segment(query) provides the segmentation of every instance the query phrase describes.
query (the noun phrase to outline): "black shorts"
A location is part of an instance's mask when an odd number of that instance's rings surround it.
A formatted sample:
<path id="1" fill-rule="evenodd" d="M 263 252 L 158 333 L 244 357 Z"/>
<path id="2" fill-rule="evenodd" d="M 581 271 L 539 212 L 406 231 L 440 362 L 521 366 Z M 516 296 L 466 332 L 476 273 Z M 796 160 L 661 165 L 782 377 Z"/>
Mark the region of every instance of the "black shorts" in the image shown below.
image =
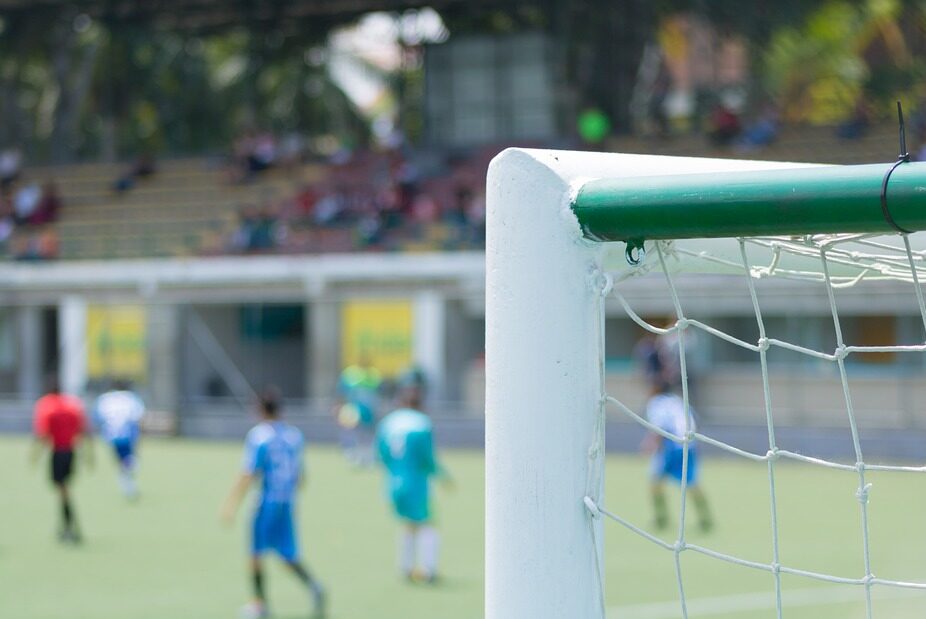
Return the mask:
<path id="1" fill-rule="evenodd" d="M 51 478 L 54 484 L 63 484 L 67 482 L 73 473 L 73 466 L 74 454 L 72 450 L 64 450 L 62 451 L 53 451 L 51 461 Z"/>

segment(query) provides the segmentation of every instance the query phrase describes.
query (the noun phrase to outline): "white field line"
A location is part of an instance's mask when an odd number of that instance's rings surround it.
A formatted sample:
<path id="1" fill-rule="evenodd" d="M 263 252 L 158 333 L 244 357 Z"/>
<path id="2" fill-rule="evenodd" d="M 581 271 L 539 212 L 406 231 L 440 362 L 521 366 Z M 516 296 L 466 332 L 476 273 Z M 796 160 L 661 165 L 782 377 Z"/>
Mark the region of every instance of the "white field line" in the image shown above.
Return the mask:
<path id="1" fill-rule="evenodd" d="M 766 591 L 687 599 L 688 617 L 703 617 L 750 611 L 770 610 L 776 607 L 775 594 L 771 591 Z M 864 599 L 864 592 L 861 587 L 843 585 L 782 591 L 782 606 L 788 608 L 805 607 L 854 602 L 862 603 Z M 680 603 L 676 600 L 669 602 L 660 602 L 628 605 L 608 608 L 608 619 L 673 619 L 681 616 Z M 873 599 L 892 599 L 914 596 L 918 594 L 923 597 L 922 592 L 906 589 L 875 587 L 872 592 Z"/>

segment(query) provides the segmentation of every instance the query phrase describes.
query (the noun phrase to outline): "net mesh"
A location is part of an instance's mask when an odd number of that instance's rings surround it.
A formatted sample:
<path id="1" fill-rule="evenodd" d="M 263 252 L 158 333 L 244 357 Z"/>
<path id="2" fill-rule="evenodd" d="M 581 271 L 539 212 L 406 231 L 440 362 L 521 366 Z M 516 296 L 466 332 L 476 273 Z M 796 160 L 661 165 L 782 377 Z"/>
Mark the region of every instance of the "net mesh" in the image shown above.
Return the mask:
<path id="1" fill-rule="evenodd" d="M 863 587 L 867 618 L 872 618 L 872 588 L 877 587 L 926 589 L 926 582 L 911 582 L 875 577 L 871 565 L 868 512 L 870 484 L 865 480 L 868 471 L 926 472 L 926 467 L 866 463 L 860 441 L 858 423 L 847 378 L 846 359 L 857 353 L 906 353 L 926 351 L 925 344 L 862 346 L 845 344 L 835 292 L 867 281 L 888 280 L 910 283 L 926 336 L 926 306 L 919 282 L 926 276 L 926 252 L 913 250 L 908 235 L 895 236 L 847 234 L 790 238 L 736 238 L 737 250 L 725 256 L 686 248 L 679 243 L 658 242 L 649 247 L 649 254 L 639 266 L 618 273 L 609 271 L 596 273 L 601 295 L 599 313 L 601 338 L 600 351 L 604 351 L 605 302 L 615 298 L 627 316 L 643 329 L 656 336 L 676 335 L 682 400 L 686 412 L 685 435 L 675 435 L 654 424 L 605 389 L 603 353 L 601 365 L 601 395 L 595 442 L 589 451 L 589 475 L 585 505 L 591 515 L 590 528 L 593 538 L 599 533 L 595 521 L 605 517 L 674 555 L 680 616 L 688 618 L 681 554 L 689 551 L 743 567 L 770 573 L 774 579 L 775 607 L 779 619 L 782 615 L 782 573 L 828 582 Z M 778 508 L 776 501 L 776 464 L 784 458 L 811 465 L 853 472 L 857 475 L 856 496 L 860 510 L 861 572 L 855 578 L 801 569 L 780 562 Z M 766 463 L 771 514 L 771 561 L 764 564 L 686 541 L 686 512 L 688 485 L 689 448 L 696 441 L 749 460 Z M 675 541 L 667 542 L 608 509 L 600 500 L 603 459 L 604 420 L 609 411 L 615 411 L 650 431 L 682 445 L 681 497 Z M 753 453 L 695 430 L 690 411 L 690 391 L 684 332 L 693 329 L 758 355 L 761 371 L 768 450 L 764 453 Z M 776 347 L 836 364 L 842 388 L 846 420 L 850 429 L 855 463 L 845 463 L 805 455 L 780 448 L 776 439 L 774 412 L 769 376 L 768 353 Z M 825 287 L 836 340 L 835 350 L 817 350 L 768 334 L 759 301 L 756 281 L 773 277 L 821 282 Z M 674 265 L 682 263 L 737 274 L 746 281 L 759 337 L 755 342 L 744 341 L 710 325 L 687 316 L 677 288 L 678 269 Z M 622 281 L 646 273 L 660 273 L 667 285 L 674 311 L 674 322 L 664 328 L 644 320 L 622 293 Z M 601 558 L 596 555 L 602 616 L 605 612 Z"/>

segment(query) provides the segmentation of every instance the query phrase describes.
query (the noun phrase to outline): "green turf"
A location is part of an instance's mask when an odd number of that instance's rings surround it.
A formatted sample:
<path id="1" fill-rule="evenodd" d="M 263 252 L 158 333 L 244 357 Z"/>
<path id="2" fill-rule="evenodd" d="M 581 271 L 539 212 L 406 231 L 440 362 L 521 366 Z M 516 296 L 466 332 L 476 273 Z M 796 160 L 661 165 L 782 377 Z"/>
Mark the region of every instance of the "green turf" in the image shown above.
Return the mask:
<path id="1" fill-rule="evenodd" d="M 127 505 L 117 493 L 114 469 L 107 454 L 97 449 L 98 467 L 80 474 L 75 490 L 87 540 L 82 548 L 60 547 L 54 539 L 54 506 L 44 467 L 28 468 L 25 440 L 0 437 L 0 491 L 4 508 L 0 517 L 0 617 L 14 619 L 232 619 L 248 596 L 244 564 L 246 510 L 233 531 L 218 525 L 218 508 L 239 464 L 239 445 L 158 440 L 145 443 L 140 480 L 144 494 L 139 504 Z M 404 584 L 394 571 L 396 528 L 381 498 L 379 474 L 351 469 L 335 451 L 316 447 L 309 454 L 310 482 L 301 504 L 304 549 L 311 565 L 331 589 L 332 617 L 344 619 L 475 619 L 482 616 L 483 465 L 481 453 L 448 451 L 443 456 L 459 482 L 454 493 L 438 492 L 437 503 L 443 540 L 444 583 L 435 587 Z M 782 564 L 853 577 L 863 572 L 855 475 L 782 463 L 778 475 Z M 705 461 L 704 478 L 716 515 L 717 529 L 707 536 L 691 529 L 692 542 L 761 562 L 771 561 L 767 472 L 762 464 L 715 459 Z M 872 474 L 871 514 L 872 566 L 878 577 L 926 581 L 926 541 L 921 524 L 926 506 L 926 480 L 914 475 Z M 679 616 L 673 556 L 611 522 L 606 525 L 608 607 L 613 618 L 639 619 Z M 691 617 L 774 617 L 770 603 L 771 575 L 684 552 L 682 562 Z M 785 575 L 785 617 L 822 619 L 864 617 L 863 593 L 860 587 L 836 586 Z M 643 525 L 649 520 L 643 459 L 622 457 L 609 459 L 607 507 Z M 274 566 L 269 575 L 269 591 L 277 618 L 304 617 L 308 601 L 285 572 Z M 922 617 L 926 611 L 926 594 L 880 594 L 876 588 L 874 615 L 882 617 Z"/>

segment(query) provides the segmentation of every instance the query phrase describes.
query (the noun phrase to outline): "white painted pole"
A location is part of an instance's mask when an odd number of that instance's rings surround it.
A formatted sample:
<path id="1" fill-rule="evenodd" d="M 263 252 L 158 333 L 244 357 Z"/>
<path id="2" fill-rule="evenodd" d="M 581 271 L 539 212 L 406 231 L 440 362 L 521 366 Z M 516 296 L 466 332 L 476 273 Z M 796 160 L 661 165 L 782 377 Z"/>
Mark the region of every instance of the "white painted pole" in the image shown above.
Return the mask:
<path id="1" fill-rule="evenodd" d="M 42 369 L 42 362 L 44 337 L 42 321 L 42 307 L 33 305 L 24 305 L 17 308 L 18 324 L 18 346 L 19 356 L 17 372 L 17 385 L 20 399 L 30 401 L 38 397 L 41 393 L 43 382 Z"/>
<path id="2" fill-rule="evenodd" d="M 81 395 L 86 388 L 88 373 L 86 338 L 87 318 L 87 302 L 83 297 L 75 295 L 69 295 L 62 298 L 58 307 L 59 367 L 59 378 L 63 391 L 75 395 Z"/>
<path id="3" fill-rule="evenodd" d="M 424 290 L 414 296 L 414 317 L 413 360 L 424 372 L 428 386 L 427 395 L 430 400 L 443 400 L 446 374 L 446 301 L 442 293 L 432 290 Z"/>
<path id="4" fill-rule="evenodd" d="M 598 251 L 580 238 L 578 225 L 568 208 L 568 181 L 550 166 L 555 160 L 540 161 L 536 152 L 508 149 L 493 160 L 487 182 L 488 232 L 487 244 L 486 407 L 486 619 L 601 619 L 595 544 L 583 499 L 587 493 L 589 448 L 593 443 L 599 396 L 597 299 L 591 277 Z"/>

